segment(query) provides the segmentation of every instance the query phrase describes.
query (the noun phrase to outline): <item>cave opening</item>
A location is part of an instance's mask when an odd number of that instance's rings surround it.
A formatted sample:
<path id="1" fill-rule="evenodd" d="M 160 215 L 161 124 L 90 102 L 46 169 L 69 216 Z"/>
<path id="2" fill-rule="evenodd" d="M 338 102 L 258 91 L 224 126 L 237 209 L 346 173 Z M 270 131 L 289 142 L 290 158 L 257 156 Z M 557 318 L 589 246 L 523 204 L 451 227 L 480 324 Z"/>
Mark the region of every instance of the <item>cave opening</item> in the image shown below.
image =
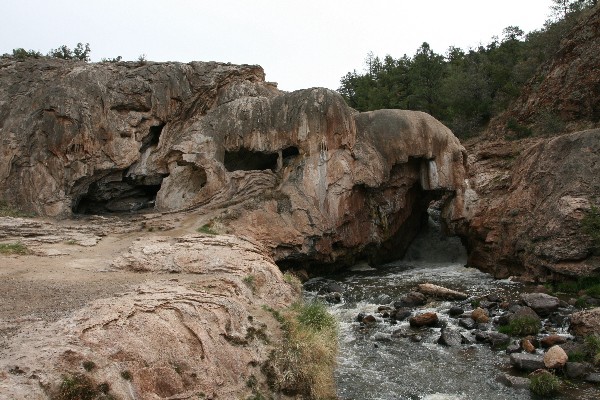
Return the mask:
<path id="1" fill-rule="evenodd" d="M 143 152 L 149 148 L 158 146 L 160 138 L 162 131 L 166 124 L 164 123 L 157 125 L 149 127 L 149 134 L 142 139 L 142 145 L 139 152 Z"/>
<path id="2" fill-rule="evenodd" d="M 76 199 L 73 204 L 72 211 L 75 214 L 116 214 L 141 212 L 154 208 L 157 194 L 160 190 L 162 181 L 165 176 L 143 176 L 139 177 L 127 176 L 125 171 L 112 174 L 91 183 L 88 187 L 87 192 Z"/>
<path id="3" fill-rule="evenodd" d="M 268 153 L 249 150 L 245 148 L 240 148 L 239 150 L 233 151 L 226 151 L 224 157 L 224 164 L 227 171 L 231 172 L 240 170 L 244 171 L 259 170 L 269 170 L 274 171 L 277 169 L 278 153 Z"/>

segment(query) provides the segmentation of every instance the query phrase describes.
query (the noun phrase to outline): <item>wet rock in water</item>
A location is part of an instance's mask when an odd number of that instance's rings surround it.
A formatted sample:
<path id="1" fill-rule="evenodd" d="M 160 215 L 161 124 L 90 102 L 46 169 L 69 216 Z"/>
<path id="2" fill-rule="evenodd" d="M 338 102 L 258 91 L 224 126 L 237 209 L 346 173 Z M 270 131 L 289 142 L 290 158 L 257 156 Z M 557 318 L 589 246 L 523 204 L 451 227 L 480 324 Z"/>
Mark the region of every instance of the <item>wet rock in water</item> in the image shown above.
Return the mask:
<path id="1" fill-rule="evenodd" d="M 520 297 L 523 302 L 529 307 L 535 311 L 538 315 L 543 316 L 547 316 L 558 309 L 560 303 L 559 299 L 553 296 L 543 293 L 523 293 Z"/>
<path id="2" fill-rule="evenodd" d="M 344 291 L 344 287 L 340 284 L 336 282 L 332 281 L 328 281 L 325 285 L 321 287 L 318 293 L 319 294 L 336 293 L 343 293 Z"/>
<path id="3" fill-rule="evenodd" d="M 529 378 L 522 377 L 518 377 L 507 374 L 503 374 L 498 377 L 498 381 L 506 386 L 515 388 L 524 389 L 529 388 L 530 382 Z"/>
<path id="4" fill-rule="evenodd" d="M 545 368 L 544 359 L 543 355 L 520 353 L 515 353 L 510 355 L 510 363 L 515 367 L 522 370 L 527 371 L 533 371 Z"/>
<path id="5" fill-rule="evenodd" d="M 364 319 L 366 315 L 366 314 L 361 312 L 361 313 L 358 314 L 355 319 L 356 322 L 362 322 Z"/>
<path id="6" fill-rule="evenodd" d="M 579 336 L 584 336 L 600 332 L 600 308 L 595 308 L 593 309 L 587 310 L 574 313 L 571 316 L 571 320 L 569 330 L 572 334 Z"/>
<path id="7" fill-rule="evenodd" d="M 558 345 L 563 344 L 567 342 L 566 338 L 555 334 L 544 337 L 540 341 L 541 346 L 545 348 L 549 348 L 555 345 Z"/>
<path id="8" fill-rule="evenodd" d="M 393 308 L 389 306 L 384 305 L 380 305 L 379 307 L 378 305 L 377 312 L 379 313 L 383 313 L 388 312 L 388 313 L 393 310 Z"/>
<path id="9" fill-rule="evenodd" d="M 498 303 L 492 302 L 485 300 L 483 300 L 479 302 L 479 307 L 485 309 L 490 310 L 494 309 L 498 307 Z"/>
<path id="10" fill-rule="evenodd" d="M 448 314 L 452 317 L 456 317 L 464 313 L 464 309 L 461 307 L 457 306 L 453 306 L 449 309 Z"/>
<path id="11" fill-rule="evenodd" d="M 412 313 L 411 313 L 410 309 L 406 308 L 400 308 L 390 312 L 390 318 L 399 321 L 405 320 L 406 318 L 410 317 Z"/>
<path id="12" fill-rule="evenodd" d="M 372 339 L 376 341 L 381 342 L 391 341 L 391 335 L 382 332 L 378 332 L 373 335 Z"/>
<path id="13" fill-rule="evenodd" d="M 590 365 L 586 363 L 572 362 L 567 362 L 564 371 L 567 378 L 576 379 L 582 378 L 589 373 L 591 369 Z"/>
<path id="14" fill-rule="evenodd" d="M 535 353 L 536 348 L 532 343 L 531 341 L 527 339 L 523 339 L 520 344 L 521 347 L 525 352 L 530 353 Z"/>
<path id="15" fill-rule="evenodd" d="M 332 293 L 327 293 L 324 297 L 326 301 L 333 304 L 337 304 L 341 302 L 342 300 L 342 298 L 341 293 L 337 292 L 330 292 Z"/>
<path id="16" fill-rule="evenodd" d="M 480 323 L 488 323 L 490 319 L 488 311 L 482 308 L 479 307 L 472 311 L 471 316 L 471 317 L 475 322 Z"/>
<path id="17" fill-rule="evenodd" d="M 422 341 L 423 339 L 424 338 L 420 335 L 410 335 L 409 338 L 411 341 L 417 343 Z"/>
<path id="18" fill-rule="evenodd" d="M 550 348 L 544 355 L 543 361 L 546 368 L 551 369 L 562 368 L 566 364 L 568 360 L 568 356 L 564 350 L 558 345 L 555 345 Z"/>
<path id="19" fill-rule="evenodd" d="M 508 354 L 517 353 L 521 351 L 521 347 L 519 343 L 512 343 L 507 347 L 506 352 Z"/>
<path id="20" fill-rule="evenodd" d="M 428 302 L 425 295 L 421 293 L 417 292 L 410 292 L 400 298 L 400 300 L 394 303 L 394 308 L 412 307 L 416 307 L 424 305 Z"/>
<path id="21" fill-rule="evenodd" d="M 417 290 L 425 295 L 447 300 L 464 300 L 468 298 L 467 294 L 453 290 L 440 286 L 428 283 L 419 284 Z"/>
<path id="22" fill-rule="evenodd" d="M 365 315 L 360 322 L 362 322 L 366 324 L 374 324 L 378 321 L 376 319 L 373 315 L 367 314 L 369 315 Z"/>
<path id="23" fill-rule="evenodd" d="M 500 303 L 503 301 L 502 299 L 499 295 L 495 294 L 491 293 L 493 294 L 488 294 L 486 297 L 487 300 L 494 303 Z"/>
<path id="24" fill-rule="evenodd" d="M 437 341 L 437 343 L 443 345 L 453 347 L 461 345 L 463 341 L 463 337 L 459 331 L 452 329 L 442 329 L 441 335 Z"/>
<path id="25" fill-rule="evenodd" d="M 417 327 L 432 326 L 437 325 L 439 320 L 437 314 L 433 312 L 428 312 L 421 314 L 417 315 L 410 318 L 409 321 L 411 327 Z"/>
<path id="26" fill-rule="evenodd" d="M 496 332 L 490 332 L 488 336 L 488 341 L 493 349 L 500 349 L 507 346 L 510 342 L 510 337 L 507 335 L 502 333 Z"/>
<path id="27" fill-rule="evenodd" d="M 476 325 L 476 323 L 473 319 L 469 317 L 470 318 L 461 318 L 458 323 L 459 325 L 460 326 L 468 330 L 470 330 L 475 329 Z"/>

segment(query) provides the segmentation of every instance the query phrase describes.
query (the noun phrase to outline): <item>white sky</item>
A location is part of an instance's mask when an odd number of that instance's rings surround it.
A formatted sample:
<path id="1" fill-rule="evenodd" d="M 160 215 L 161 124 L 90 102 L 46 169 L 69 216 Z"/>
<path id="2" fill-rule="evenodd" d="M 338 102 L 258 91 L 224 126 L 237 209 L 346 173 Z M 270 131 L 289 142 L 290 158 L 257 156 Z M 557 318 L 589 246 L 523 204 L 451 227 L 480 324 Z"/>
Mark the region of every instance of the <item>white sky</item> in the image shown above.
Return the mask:
<path id="1" fill-rule="evenodd" d="M 487 44 L 494 35 L 501 36 L 503 28 L 515 24 L 526 32 L 541 28 L 550 13 L 551 0 L 369 0 L 195 0 L 0 0 L 0 54 L 11 53 L 13 48 L 35 49 L 44 53 L 63 44 L 73 48 L 77 42 L 90 43 L 92 61 L 121 55 L 124 60 L 136 60 L 142 53 L 151 61 L 216 61 L 262 65 L 267 75 L 267 80 L 277 82 L 283 91 L 320 86 L 337 89 L 341 77 L 353 69 L 362 70 L 365 57 L 369 51 L 382 57 L 389 53 L 396 59 L 404 54 L 413 55 L 422 42 L 427 41 L 436 52 L 444 54 L 451 44 L 465 49 L 482 43 Z"/>

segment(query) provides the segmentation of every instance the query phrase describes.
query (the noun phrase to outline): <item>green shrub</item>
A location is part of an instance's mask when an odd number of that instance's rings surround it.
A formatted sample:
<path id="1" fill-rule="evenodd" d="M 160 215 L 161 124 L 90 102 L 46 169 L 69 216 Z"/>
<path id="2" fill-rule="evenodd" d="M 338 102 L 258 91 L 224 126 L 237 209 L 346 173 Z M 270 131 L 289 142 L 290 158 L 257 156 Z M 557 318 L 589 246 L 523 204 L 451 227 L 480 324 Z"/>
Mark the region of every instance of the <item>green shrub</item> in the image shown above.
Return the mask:
<path id="1" fill-rule="evenodd" d="M 0 254 L 8 255 L 15 254 L 24 255 L 29 253 L 29 249 L 26 246 L 19 242 L 15 242 L 17 243 L 4 243 L 0 244 Z"/>
<path id="2" fill-rule="evenodd" d="M 548 371 L 544 370 L 539 370 L 530 375 L 530 390 L 534 393 L 541 396 L 551 396 L 555 394 L 559 391 L 561 384 L 560 380 L 552 373 Z"/>
<path id="3" fill-rule="evenodd" d="M 122 371 L 120 375 L 121 375 L 122 378 L 128 381 L 130 381 L 134 378 L 133 377 L 132 373 L 128 370 L 123 370 L 125 371 Z"/>
<path id="4" fill-rule="evenodd" d="M 88 372 L 92 371 L 96 366 L 94 362 L 92 361 L 84 361 L 82 364 L 83 368 Z"/>
<path id="5" fill-rule="evenodd" d="M 301 293 L 302 289 L 302 284 L 300 280 L 293 274 L 289 272 L 285 272 L 283 276 L 285 282 L 292 286 L 292 287 L 296 293 Z"/>
<path id="6" fill-rule="evenodd" d="M 511 118 L 507 121 L 506 128 L 513 133 L 512 138 L 516 139 L 520 139 L 532 136 L 533 134 L 532 129 L 519 123 L 515 118 Z"/>
<path id="7" fill-rule="evenodd" d="M 246 275 L 242 280 L 251 290 L 254 294 L 256 291 L 256 279 L 254 275 Z"/>
<path id="8" fill-rule="evenodd" d="M 521 316 L 513 319 L 508 325 L 500 326 L 498 330 L 499 332 L 513 336 L 520 336 L 535 335 L 539 332 L 540 328 L 540 322 L 535 317 L 529 316 Z"/>
<path id="9" fill-rule="evenodd" d="M 23 218 L 32 217 L 35 215 L 34 214 L 26 212 L 25 212 L 14 206 L 10 205 L 6 202 L 2 201 L 0 201 L 0 217 L 18 217 Z"/>
<path id="10" fill-rule="evenodd" d="M 60 385 L 57 393 L 51 397 L 54 400 L 96 400 L 102 393 L 96 386 L 90 378 L 82 374 L 75 374 L 73 375 L 65 375 Z"/>
<path id="11" fill-rule="evenodd" d="M 197 229 L 197 232 L 212 235 L 217 235 L 217 233 L 214 229 L 213 231 L 211 224 L 205 224 Z"/>

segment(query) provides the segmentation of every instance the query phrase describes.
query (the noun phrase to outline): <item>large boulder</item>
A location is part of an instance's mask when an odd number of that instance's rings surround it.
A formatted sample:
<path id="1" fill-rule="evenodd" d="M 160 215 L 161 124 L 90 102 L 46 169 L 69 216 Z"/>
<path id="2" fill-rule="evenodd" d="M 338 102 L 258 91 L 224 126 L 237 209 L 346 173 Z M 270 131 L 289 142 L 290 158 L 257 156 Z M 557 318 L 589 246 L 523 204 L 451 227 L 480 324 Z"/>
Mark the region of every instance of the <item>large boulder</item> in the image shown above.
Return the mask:
<path id="1" fill-rule="evenodd" d="M 585 336 L 596 333 L 596 334 L 600 333 L 600 307 L 595 309 L 586 310 L 574 313 L 571 316 L 571 320 L 569 329 L 572 334 L 579 336 Z"/>
<path id="2" fill-rule="evenodd" d="M 548 349 L 548 350 L 544 355 L 543 359 L 545 367 L 551 369 L 555 369 L 564 367 L 568 360 L 568 355 L 559 345 L 555 345 Z"/>
<path id="3" fill-rule="evenodd" d="M 462 218 L 466 154 L 458 139 L 444 125 L 425 113 L 399 110 L 383 110 L 359 113 L 347 106 L 343 98 L 334 91 L 315 88 L 290 93 L 279 91 L 274 84 L 265 82 L 262 67 L 213 63 L 89 63 L 43 58 L 24 61 L 0 59 L 0 199 L 42 215 L 69 216 L 75 213 L 129 212 L 145 208 L 167 211 L 197 209 L 199 213 L 212 213 L 206 222 L 227 231 L 256 238 L 268 246 L 279 265 L 301 267 L 303 263 L 344 265 L 359 259 L 380 262 L 400 257 L 416 234 L 431 201 L 443 197 L 445 213 L 453 219 Z"/>
<path id="4" fill-rule="evenodd" d="M 557 310 L 560 304 L 560 300 L 557 298 L 544 293 L 525 293 L 520 296 L 522 301 L 529 307 L 535 311 L 538 315 L 543 316 L 547 316 L 553 312 Z"/>

